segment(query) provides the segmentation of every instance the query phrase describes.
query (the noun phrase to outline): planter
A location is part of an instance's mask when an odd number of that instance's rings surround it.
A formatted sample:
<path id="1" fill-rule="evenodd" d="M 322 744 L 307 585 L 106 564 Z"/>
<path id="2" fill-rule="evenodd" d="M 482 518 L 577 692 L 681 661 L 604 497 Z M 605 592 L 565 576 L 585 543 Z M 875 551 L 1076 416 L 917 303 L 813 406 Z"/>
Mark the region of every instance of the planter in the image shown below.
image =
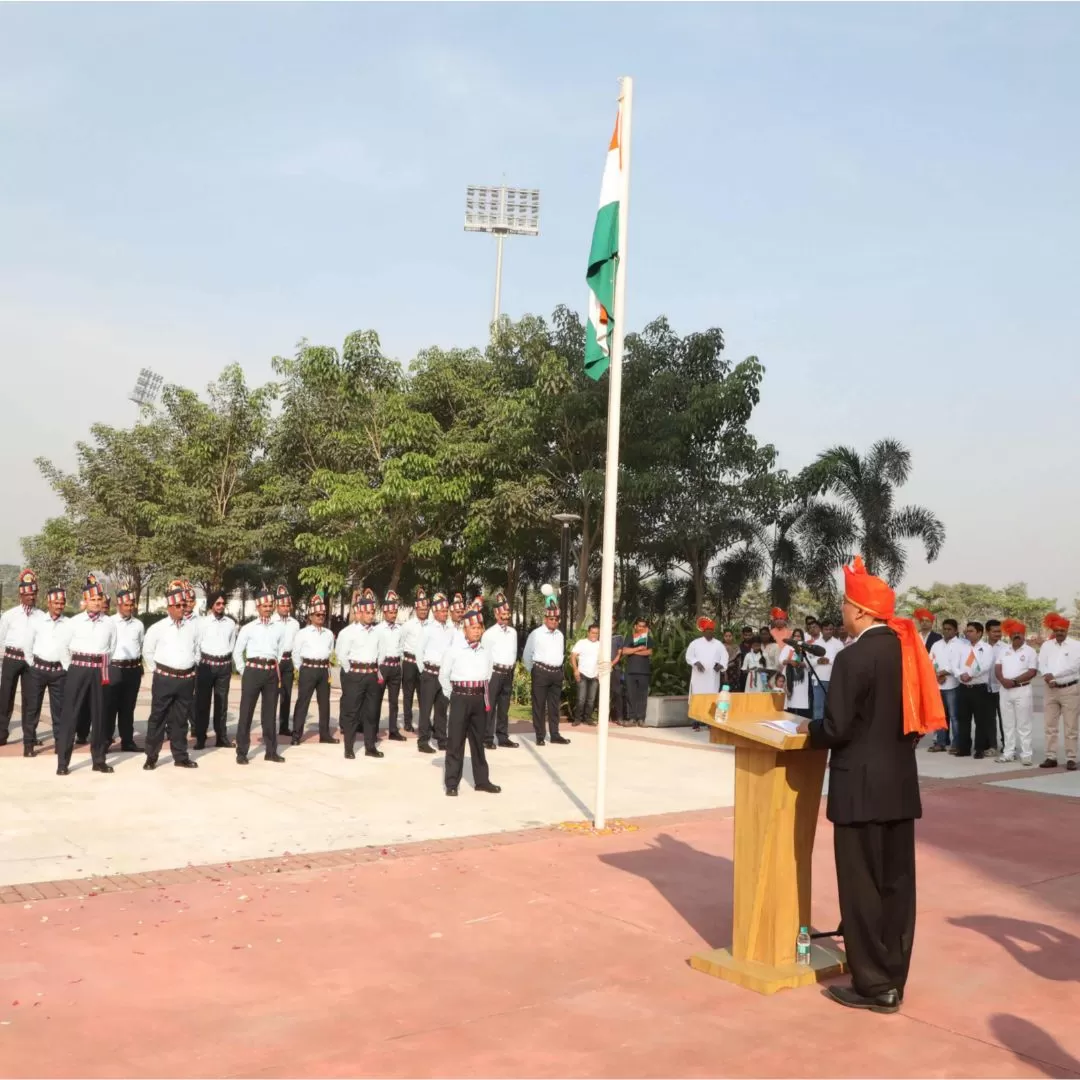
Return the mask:
<path id="1" fill-rule="evenodd" d="M 648 700 L 645 722 L 645 726 L 658 728 L 665 727 L 688 726 L 691 722 L 687 714 L 688 704 L 688 698 L 685 694 L 681 696 L 650 696 Z"/>

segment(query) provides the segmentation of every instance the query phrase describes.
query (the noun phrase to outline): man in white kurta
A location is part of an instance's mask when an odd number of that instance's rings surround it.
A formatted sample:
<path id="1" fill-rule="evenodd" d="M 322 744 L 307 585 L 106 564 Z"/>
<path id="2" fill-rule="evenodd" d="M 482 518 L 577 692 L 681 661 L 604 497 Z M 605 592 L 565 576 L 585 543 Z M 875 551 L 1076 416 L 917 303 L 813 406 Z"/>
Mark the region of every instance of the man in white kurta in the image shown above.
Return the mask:
<path id="1" fill-rule="evenodd" d="M 719 693 L 723 676 L 729 660 L 726 648 L 721 641 L 715 638 L 715 622 L 711 619 L 703 617 L 698 619 L 697 626 L 702 635 L 691 642 L 686 651 L 686 661 L 690 667 L 690 695 L 709 694 Z M 696 720 L 692 725 L 694 730 L 700 730 L 701 726 Z"/>

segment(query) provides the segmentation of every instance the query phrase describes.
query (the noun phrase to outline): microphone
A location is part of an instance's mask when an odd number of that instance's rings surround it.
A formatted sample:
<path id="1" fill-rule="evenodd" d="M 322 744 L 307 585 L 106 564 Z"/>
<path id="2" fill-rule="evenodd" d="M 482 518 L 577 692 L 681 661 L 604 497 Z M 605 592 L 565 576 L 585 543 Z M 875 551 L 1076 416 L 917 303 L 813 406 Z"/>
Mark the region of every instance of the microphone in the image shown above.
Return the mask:
<path id="1" fill-rule="evenodd" d="M 819 657 L 825 656 L 827 652 L 822 645 L 806 644 L 797 641 L 792 637 L 783 640 L 783 644 L 803 653 Z"/>

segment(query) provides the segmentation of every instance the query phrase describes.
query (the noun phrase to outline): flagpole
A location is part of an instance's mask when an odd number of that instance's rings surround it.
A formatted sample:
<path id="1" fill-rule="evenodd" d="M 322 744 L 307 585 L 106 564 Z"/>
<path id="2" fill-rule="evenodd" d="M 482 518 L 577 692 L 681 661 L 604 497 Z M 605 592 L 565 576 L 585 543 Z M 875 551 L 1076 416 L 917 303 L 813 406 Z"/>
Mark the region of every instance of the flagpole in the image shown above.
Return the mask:
<path id="1" fill-rule="evenodd" d="M 611 645 L 614 604 L 614 580 L 621 407 L 621 391 L 625 318 L 627 237 L 630 177 L 632 78 L 624 76 L 621 80 L 619 146 L 621 155 L 617 260 L 612 317 L 614 324 L 611 343 L 604 498 L 600 611 L 600 651 L 605 663 L 600 665 L 597 744 L 597 772 L 593 827 L 599 830 L 606 826 L 607 751 L 611 692 Z"/>

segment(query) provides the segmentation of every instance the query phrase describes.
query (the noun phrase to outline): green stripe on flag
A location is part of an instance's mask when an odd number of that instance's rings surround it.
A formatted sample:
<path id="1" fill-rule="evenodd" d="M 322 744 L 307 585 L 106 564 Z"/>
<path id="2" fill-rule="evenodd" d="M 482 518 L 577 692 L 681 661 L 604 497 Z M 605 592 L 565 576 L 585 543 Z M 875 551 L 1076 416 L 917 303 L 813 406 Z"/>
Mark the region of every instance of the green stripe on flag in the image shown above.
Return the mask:
<path id="1" fill-rule="evenodd" d="M 614 325 L 613 313 L 615 277 L 619 227 L 619 202 L 615 201 L 600 208 L 597 215 L 590 251 L 586 282 L 595 300 L 607 314 L 606 324 L 601 324 L 596 304 L 590 305 L 590 315 L 586 328 L 585 371 L 590 378 L 598 380 L 608 368 L 610 362 L 611 344 Z"/>

